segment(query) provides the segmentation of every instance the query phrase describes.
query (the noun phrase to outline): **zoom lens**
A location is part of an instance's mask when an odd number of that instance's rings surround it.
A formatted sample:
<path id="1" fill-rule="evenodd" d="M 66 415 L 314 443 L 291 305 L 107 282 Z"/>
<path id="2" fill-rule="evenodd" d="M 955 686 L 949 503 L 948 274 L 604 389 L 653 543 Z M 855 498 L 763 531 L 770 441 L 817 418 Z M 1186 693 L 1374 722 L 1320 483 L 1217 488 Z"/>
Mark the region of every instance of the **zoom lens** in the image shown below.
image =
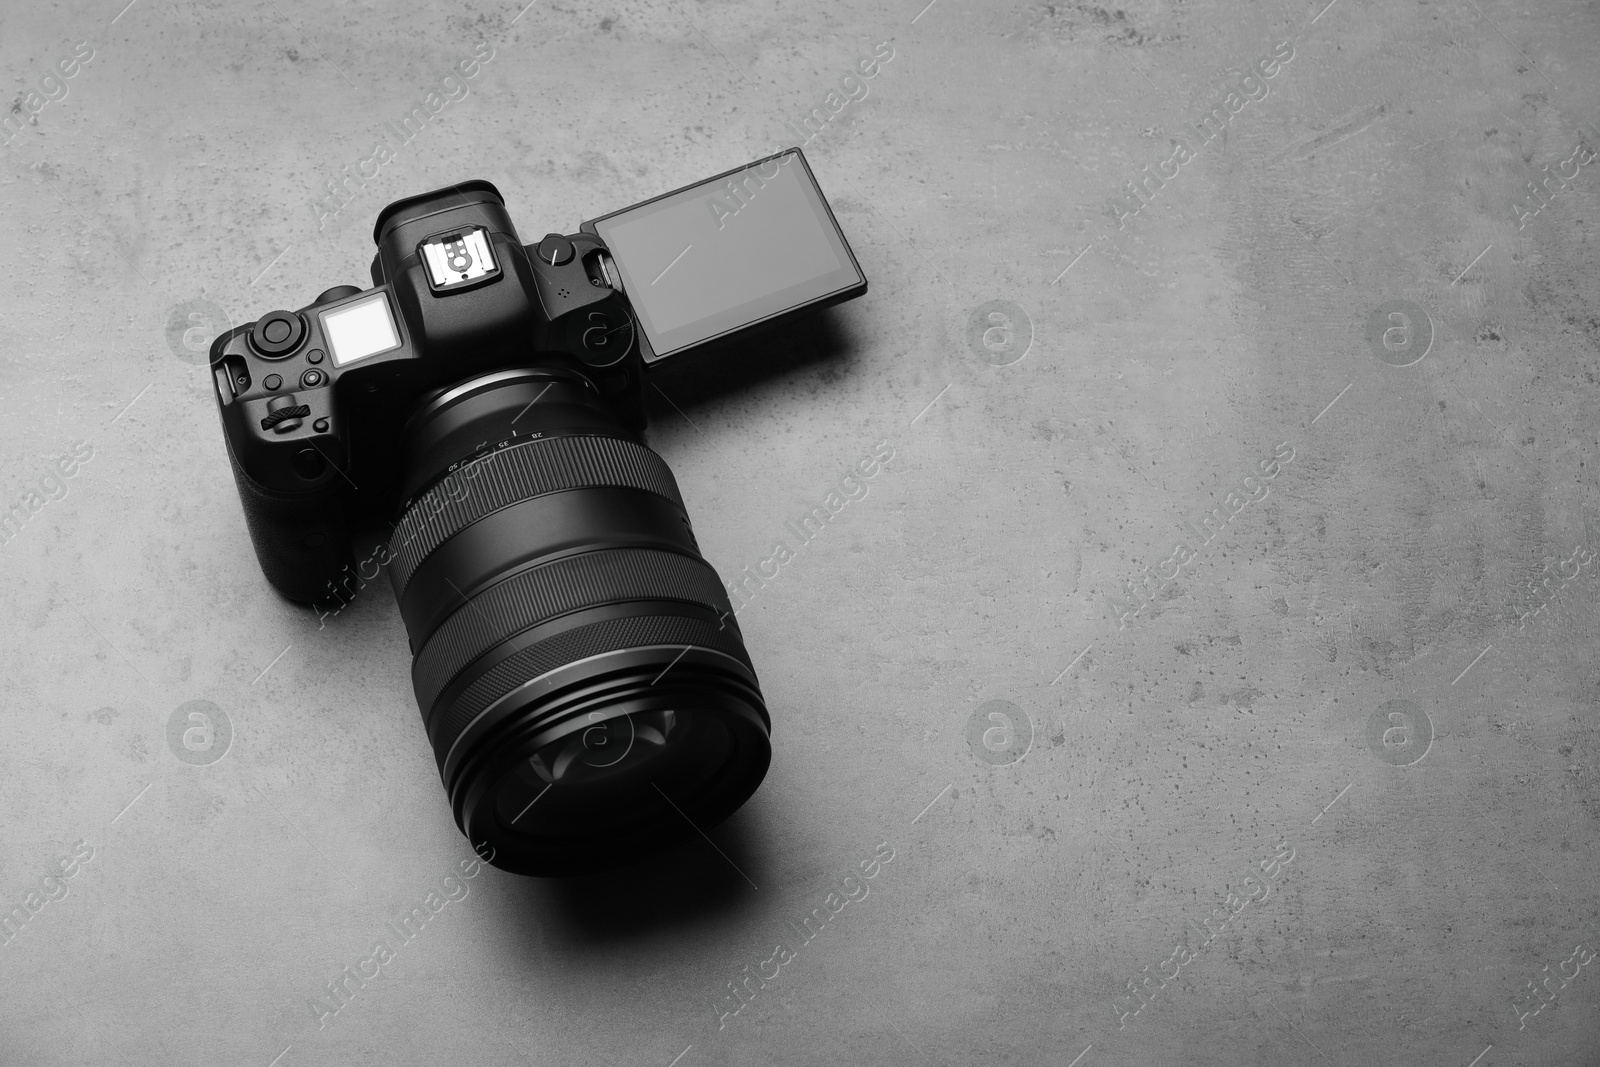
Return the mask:
<path id="1" fill-rule="evenodd" d="M 770 762 L 770 721 L 723 584 L 700 554 L 675 482 L 664 461 L 620 426 L 582 373 L 550 365 L 474 377 L 427 400 L 406 426 L 406 506 L 391 543 L 390 576 L 411 641 L 415 693 L 458 824 L 481 856 L 497 867 L 523 874 L 566 875 L 617 865 L 710 828 L 739 807 L 758 787 Z"/>

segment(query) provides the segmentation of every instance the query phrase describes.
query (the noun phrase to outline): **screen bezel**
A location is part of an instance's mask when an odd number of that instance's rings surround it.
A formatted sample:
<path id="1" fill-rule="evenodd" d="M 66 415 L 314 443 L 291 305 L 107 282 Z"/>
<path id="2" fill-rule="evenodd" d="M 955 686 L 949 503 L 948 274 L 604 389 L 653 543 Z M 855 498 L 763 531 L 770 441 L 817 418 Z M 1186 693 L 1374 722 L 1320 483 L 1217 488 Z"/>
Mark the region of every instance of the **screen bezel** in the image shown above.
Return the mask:
<path id="1" fill-rule="evenodd" d="M 851 276 L 845 283 L 816 296 L 765 314 L 747 318 L 698 340 L 662 350 L 660 336 L 652 336 L 651 329 L 636 309 L 634 317 L 639 327 L 641 353 L 647 364 L 706 350 L 724 343 L 755 327 L 770 325 L 806 311 L 851 299 L 866 292 L 868 283 L 849 244 L 800 147 L 792 147 L 583 223 L 579 229 L 605 242 L 601 226 L 666 200 L 710 187 L 774 161 L 780 166 L 800 165 L 803 191 L 819 220 L 827 220 L 823 231 L 841 262 L 841 270 L 848 270 Z"/>

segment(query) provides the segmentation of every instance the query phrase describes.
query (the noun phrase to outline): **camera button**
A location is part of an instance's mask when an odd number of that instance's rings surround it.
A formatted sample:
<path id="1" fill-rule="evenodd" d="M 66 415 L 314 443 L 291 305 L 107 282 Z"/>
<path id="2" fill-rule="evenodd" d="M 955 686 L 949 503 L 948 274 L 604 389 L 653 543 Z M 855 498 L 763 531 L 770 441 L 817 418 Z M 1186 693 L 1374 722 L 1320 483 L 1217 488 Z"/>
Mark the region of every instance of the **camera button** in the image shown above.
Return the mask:
<path id="1" fill-rule="evenodd" d="M 314 421 L 313 426 L 314 431 L 318 433 L 324 433 L 328 432 L 330 424 L 328 418 L 320 418 Z"/>
<path id="2" fill-rule="evenodd" d="M 320 364 L 324 358 L 325 354 L 320 348 L 314 348 L 307 353 L 307 361 L 312 364 Z"/>
<path id="3" fill-rule="evenodd" d="M 280 375 L 276 374 L 270 374 L 263 381 L 264 388 L 271 390 L 276 390 L 282 386 L 282 379 Z"/>
<path id="4" fill-rule="evenodd" d="M 270 312 L 260 318 L 252 328 L 250 336 L 251 343 L 256 350 L 269 358 L 280 358 L 289 354 L 298 347 L 304 339 L 306 330 L 303 320 L 295 313 L 281 310 Z"/>
<path id="5" fill-rule="evenodd" d="M 559 235 L 549 234 L 541 241 L 536 250 L 537 257 L 542 263 L 553 266 L 560 266 L 572 260 L 574 253 L 574 248 L 571 242 Z"/>
<path id="6" fill-rule="evenodd" d="M 326 460 L 319 451 L 314 448 L 307 448 L 299 451 L 293 459 L 293 466 L 297 474 L 306 479 L 314 479 L 320 476 L 326 468 Z"/>
<path id="7" fill-rule="evenodd" d="M 305 371 L 301 378 L 301 385 L 306 388 L 314 388 L 320 386 L 324 381 L 326 376 L 323 371 L 313 368 Z"/>

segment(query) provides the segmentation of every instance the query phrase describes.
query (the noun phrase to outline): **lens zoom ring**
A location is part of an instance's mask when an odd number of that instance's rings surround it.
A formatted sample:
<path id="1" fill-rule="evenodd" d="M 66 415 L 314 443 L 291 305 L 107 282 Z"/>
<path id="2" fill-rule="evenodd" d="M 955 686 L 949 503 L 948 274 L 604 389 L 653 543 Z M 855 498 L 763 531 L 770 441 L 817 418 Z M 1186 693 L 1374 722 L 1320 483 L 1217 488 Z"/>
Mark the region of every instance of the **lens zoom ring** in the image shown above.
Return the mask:
<path id="1" fill-rule="evenodd" d="M 481 517 L 534 496 L 570 489 L 594 487 L 631 487 L 651 492 L 684 506 L 669 466 L 652 450 L 624 439 L 591 435 L 569 435 L 533 440 L 496 451 L 458 470 L 412 503 L 402 518 L 391 541 L 392 559 L 390 571 L 402 593 L 418 565 L 440 544 Z"/>
<path id="2" fill-rule="evenodd" d="M 456 740 L 477 715 L 511 690 L 556 668 L 595 655 L 622 649 L 659 645 L 685 645 L 702 647 L 724 652 L 749 667 L 751 662 L 735 629 L 692 617 L 651 615 L 611 619 L 578 627 L 527 647 L 501 661 L 470 684 L 428 728 L 441 764 Z"/>
<path id="3" fill-rule="evenodd" d="M 455 611 L 427 640 L 414 661 L 414 682 L 420 706 L 428 709 L 459 671 L 492 647 L 528 628 L 574 610 L 642 599 L 681 600 L 703 605 L 718 613 L 731 611 L 725 591 L 713 567 L 701 560 L 667 551 L 631 548 L 602 550 L 569 557 L 516 573 L 483 591 Z"/>

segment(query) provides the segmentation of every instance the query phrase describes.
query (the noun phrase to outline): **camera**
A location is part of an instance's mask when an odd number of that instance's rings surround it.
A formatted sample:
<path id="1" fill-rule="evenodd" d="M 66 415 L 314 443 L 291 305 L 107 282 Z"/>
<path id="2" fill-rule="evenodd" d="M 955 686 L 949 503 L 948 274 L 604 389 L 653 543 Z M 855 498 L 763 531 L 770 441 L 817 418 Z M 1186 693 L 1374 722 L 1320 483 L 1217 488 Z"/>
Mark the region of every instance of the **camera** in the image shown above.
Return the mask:
<path id="1" fill-rule="evenodd" d="M 224 437 L 254 549 L 267 581 L 287 599 L 324 607 L 352 596 L 354 538 L 382 522 L 392 529 L 379 551 L 410 639 L 413 689 L 457 824 L 486 862 L 523 875 L 570 875 L 604 869 L 701 833 L 736 810 L 758 787 L 771 761 L 770 719 L 723 582 L 702 556 L 673 473 L 645 441 L 644 383 L 652 368 L 719 349 L 749 353 L 755 332 L 865 292 L 868 284 L 800 149 L 789 149 L 524 246 L 499 191 L 480 179 L 392 202 L 377 216 L 371 288 L 337 285 L 300 310 L 276 310 L 216 338 L 209 355 Z"/>

